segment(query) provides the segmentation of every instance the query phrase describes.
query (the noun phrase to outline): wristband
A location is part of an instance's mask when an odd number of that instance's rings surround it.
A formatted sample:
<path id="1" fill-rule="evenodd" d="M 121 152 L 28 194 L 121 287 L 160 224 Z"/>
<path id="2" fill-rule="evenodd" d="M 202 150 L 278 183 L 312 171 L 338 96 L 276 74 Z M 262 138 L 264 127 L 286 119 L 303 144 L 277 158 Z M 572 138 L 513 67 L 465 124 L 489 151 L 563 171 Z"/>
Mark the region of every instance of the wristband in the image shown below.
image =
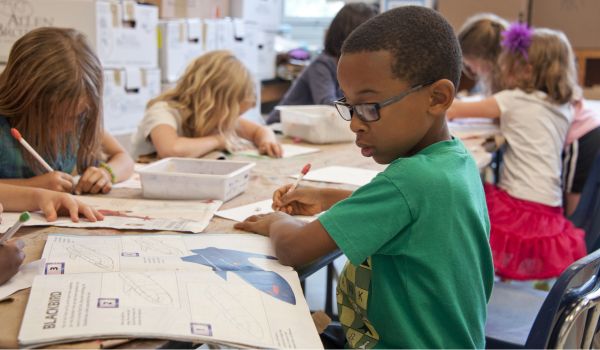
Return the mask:
<path id="1" fill-rule="evenodd" d="M 109 174 L 111 178 L 111 183 L 116 183 L 116 176 L 112 168 L 112 167 L 105 162 L 100 162 L 99 164 L 99 168 L 102 168 L 106 170 Z"/>

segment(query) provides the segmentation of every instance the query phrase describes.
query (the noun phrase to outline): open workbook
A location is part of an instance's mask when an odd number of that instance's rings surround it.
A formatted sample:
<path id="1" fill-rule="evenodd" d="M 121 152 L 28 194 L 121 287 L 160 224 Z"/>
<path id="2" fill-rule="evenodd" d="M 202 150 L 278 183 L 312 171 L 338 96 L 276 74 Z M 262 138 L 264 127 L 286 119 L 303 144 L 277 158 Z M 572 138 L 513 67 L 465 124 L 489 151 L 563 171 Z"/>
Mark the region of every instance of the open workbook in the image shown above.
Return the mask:
<path id="1" fill-rule="evenodd" d="M 274 257 L 269 238 L 248 234 L 150 235 L 84 236 L 58 234 L 49 236 L 42 256 L 45 260 L 44 275 L 35 277 L 18 338 L 22 346 L 35 346 L 88 339 L 124 337 L 135 338 L 159 338 L 198 342 L 217 343 L 231 346 L 277 348 L 323 348 L 302 292 L 297 274 L 292 268 L 281 265 Z"/>

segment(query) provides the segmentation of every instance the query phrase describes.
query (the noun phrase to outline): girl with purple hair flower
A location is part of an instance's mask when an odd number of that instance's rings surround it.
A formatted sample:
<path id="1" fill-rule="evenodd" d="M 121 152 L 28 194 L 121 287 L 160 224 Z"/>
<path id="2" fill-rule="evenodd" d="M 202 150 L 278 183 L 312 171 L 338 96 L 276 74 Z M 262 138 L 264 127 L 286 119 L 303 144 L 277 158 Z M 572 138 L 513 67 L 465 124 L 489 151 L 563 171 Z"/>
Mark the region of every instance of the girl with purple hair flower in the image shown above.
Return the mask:
<path id="1" fill-rule="evenodd" d="M 506 149 L 498 185 L 485 184 L 486 197 L 491 225 L 490 241 L 496 273 L 503 278 L 523 280 L 554 278 L 573 262 L 586 254 L 583 231 L 574 227 L 563 215 L 562 206 L 561 170 L 562 166 L 561 155 L 569 127 L 573 117 L 572 103 L 578 92 L 573 52 L 567 39 L 562 32 L 547 29 L 532 29 L 523 24 L 512 24 L 503 34 L 502 51 L 499 57 L 500 81 L 503 90 L 483 100 L 476 102 L 455 101 L 447 113 L 449 118 L 468 117 L 499 118 L 501 131 L 506 140 Z"/>
<path id="2" fill-rule="evenodd" d="M 563 163 L 562 182 L 565 201 L 564 205 L 565 213 L 568 217 L 574 212 L 579 202 L 586 181 L 590 172 L 596 154 L 600 153 L 600 114 L 587 106 L 588 102 L 578 95 L 573 101 L 574 117 L 568 132 L 563 153 Z M 502 90 L 498 64 L 498 58 L 502 49 L 501 43 L 503 39 L 501 34 L 509 25 L 507 21 L 491 13 L 482 13 L 473 16 L 466 21 L 458 34 L 459 41 L 463 55 L 463 71 L 468 77 L 477 81 L 477 86 L 483 94 L 490 95 Z M 518 36 L 507 41 L 520 40 Z M 517 33 L 524 29 L 522 24 Z"/>

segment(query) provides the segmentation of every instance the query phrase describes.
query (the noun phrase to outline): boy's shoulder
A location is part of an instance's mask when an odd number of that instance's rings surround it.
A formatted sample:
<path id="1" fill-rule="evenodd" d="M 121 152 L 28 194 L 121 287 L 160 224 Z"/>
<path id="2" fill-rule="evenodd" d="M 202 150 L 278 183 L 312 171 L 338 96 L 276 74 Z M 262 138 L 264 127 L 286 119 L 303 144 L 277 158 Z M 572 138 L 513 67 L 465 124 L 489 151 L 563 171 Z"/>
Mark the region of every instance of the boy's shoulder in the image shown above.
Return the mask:
<path id="1" fill-rule="evenodd" d="M 441 194 L 449 191 L 451 186 L 454 190 L 461 188 L 467 189 L 469 183 L 477 183 L 481 181 L 479 171 L 474 160 L 460 140 L 453 138 L 452 140 L 439 142 L 410 157 L 400 158 L 392 162 L 380 175 L 384 177 L 400 191 L 406 195 L 410 193 L 421 196 L 424 190 L 428 192 L 434 191 Z"/>

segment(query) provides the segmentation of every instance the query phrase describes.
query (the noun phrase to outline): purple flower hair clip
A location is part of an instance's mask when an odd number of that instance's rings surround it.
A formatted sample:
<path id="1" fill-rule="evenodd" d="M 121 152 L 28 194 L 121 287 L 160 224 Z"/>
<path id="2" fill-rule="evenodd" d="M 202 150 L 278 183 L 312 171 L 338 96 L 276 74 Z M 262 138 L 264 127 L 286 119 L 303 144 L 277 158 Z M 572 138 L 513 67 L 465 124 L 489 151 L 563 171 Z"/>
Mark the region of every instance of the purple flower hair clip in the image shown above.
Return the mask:
<path id="1" fill-rule="evenodd" d="M 534 30 L 524 23 L 512 23 L 508 28 L 508 29 L 502 32 L 503 39 L 501 43 L 502 47 L 506 48 L 513 53 L 521 53 L 526 60 L 528 60 L 528 55 L 527 53 L 532 41 L 533 31 Z"/>

